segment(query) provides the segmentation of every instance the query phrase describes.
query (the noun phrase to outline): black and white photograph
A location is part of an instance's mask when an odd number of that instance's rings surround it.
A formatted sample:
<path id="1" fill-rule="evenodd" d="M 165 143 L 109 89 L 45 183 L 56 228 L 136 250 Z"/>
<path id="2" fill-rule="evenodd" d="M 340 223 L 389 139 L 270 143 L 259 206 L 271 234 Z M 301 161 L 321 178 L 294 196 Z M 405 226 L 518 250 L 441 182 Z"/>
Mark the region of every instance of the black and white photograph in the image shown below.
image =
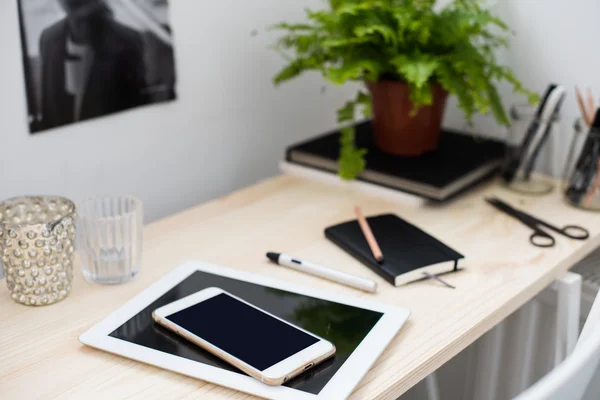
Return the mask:
<path id="1" fill-rule="evenodd" d="M 25 83 L 27 97 L 29 129 L 31 134 L 145 105 L 174 100 L 176 96 L 175 84 L 176 80 L 173 41 L 169 19 L 169 0 L 18 0 Z"/>

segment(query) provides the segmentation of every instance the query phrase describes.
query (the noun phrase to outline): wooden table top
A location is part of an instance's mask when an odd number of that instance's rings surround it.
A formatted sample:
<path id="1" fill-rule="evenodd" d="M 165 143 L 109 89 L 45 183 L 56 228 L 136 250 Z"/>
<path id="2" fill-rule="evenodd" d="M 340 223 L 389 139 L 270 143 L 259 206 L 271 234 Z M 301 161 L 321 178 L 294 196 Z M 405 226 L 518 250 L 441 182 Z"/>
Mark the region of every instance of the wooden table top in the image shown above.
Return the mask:
<path id="1" fill-rule="evenodd" d="M 408 322 L 351 395 L 351 399 L 395 399 L 462 350 L 530 299 L 600 244 L 600 214 L 581 211 L 565 205 L 559 192 L 544 197 L 526 197 L 508 191 L 496 183 L 485 185 L 446 205 L 402 203 L 369 197 L 354 190 L 320 184 L 289 176 L 280 176 L 156 222 L 146 226 L 142 272 L 137 280 L 120 286 L 103 286 L 87 283 L 77 271 L 72 293 L 62 303 L 40 308 L 19 305 L 9 297 L 5 284 L 0 282 L 0 397 L 4 399 L 70 397 L 76 398 L 203 399 L 247 399 L 251 396 L 136 362 L 81 345 L 77 337 L 184 260 L 195 259 L 350 295 L 371 298 L 410 309 L 412 314 Z M 464 271 L 445 278 L 458 288 L 452 291 L 431 280 L 399 288 L 393 287 L 324 238 L 324 227 L 353 218 L 354 204 L 360 205 L 365 215 L 392 212 L 425 230 L 467 256 Z M 588 241 L 580 242 L 557 236 L 557 246 L 550 249 L 537 248 L 529 244 L 530 229 L 486 204 L 482 197 L 495 194 L 518 207 L 557 225 L 578 224 L 588 228 L 593 236 Z M 264 256 L 268 250 L 281 251 L 376 280 L 380 286 L 377 295 L 369 294 L 270 264 Z"/>

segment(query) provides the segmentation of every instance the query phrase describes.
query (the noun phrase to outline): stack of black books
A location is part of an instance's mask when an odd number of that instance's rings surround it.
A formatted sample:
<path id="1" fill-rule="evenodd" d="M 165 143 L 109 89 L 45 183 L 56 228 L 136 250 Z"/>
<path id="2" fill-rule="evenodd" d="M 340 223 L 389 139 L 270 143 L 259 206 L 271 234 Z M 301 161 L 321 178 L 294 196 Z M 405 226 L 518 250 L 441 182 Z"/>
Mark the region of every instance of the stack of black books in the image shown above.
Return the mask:
<path id="1" fill-rule="evenodd" d="M 378 149 L 372 139 L 372 125 L 370 121 L 356 125 L 356 139 L 357 147 L 367 149 L 366 168 L 359 176 L 359 180 L 373 184 L 414 194 L 434 201 L 444 201 L 458 194 L 491 176 L 500 170 L 505 158 L 505 144 L 499 141 L 472 134 L 446 130 L 442 132 L 439 146 L 436 150 L 417 157 L 405 157 L 386 154 Z M 287 148 L 286 161 L 290 163 L 331 174 L 337 174 L 340 143 L 340 132 L 331 132 L 305 142 Z"/>

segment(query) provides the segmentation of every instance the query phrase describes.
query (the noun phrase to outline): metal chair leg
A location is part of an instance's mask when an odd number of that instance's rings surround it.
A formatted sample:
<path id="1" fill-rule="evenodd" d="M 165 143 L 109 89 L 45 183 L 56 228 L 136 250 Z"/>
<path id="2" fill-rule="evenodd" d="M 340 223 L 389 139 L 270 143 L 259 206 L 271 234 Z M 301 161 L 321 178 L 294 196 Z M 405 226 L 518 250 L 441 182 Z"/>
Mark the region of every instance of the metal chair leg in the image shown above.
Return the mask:
<path id="1" fill-rule="evenodd" d="M 433 372 L 425 378 L 425 382 L 428 398 L 428 400 L 439 400 L 441 399 L 439 391 L 439 387 L 436 372 Z"/>

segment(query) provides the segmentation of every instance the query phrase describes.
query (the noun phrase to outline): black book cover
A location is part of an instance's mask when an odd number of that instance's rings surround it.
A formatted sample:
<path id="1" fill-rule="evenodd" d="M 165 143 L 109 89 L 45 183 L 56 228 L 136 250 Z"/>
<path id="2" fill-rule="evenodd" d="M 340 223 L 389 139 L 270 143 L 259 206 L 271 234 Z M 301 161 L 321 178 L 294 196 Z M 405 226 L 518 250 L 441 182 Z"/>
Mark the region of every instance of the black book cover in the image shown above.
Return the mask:
<path id="1" fill-rule="evenodd" d="M 392 214 L 386 214 L 367 218 L 369 224 L 384 256 L 384 262 L 378 263 L 375 259 L 357 221 L 350 221 L 326 228 L 325 236 L 389 282 L 397 286 L 412 281 L 422 279 L 422 271 L 426 271 L 436 275 L 454 271 L 458 269 L 458 260 L 463 259 L 464 256 L 415 226 Z M 417 273 L 410 274 L 413 270 Z"/>
<path id="2" fill-rule="evenodd" d="M 442 189 L 491 162 L 497 161 L 499 167 L 503 160 L 505 153 L 505 144 L 499 141 L 480 137 L 473 134 L 462 133 L 446 130 L 442 132 L 438 149 L 418 157 L 405 157 L 386 154 L 379 150 L 375 145 L 372 139 L 372 126 L 371 121 L 356 125 L 356 142 L 358 148 L 366 148 L 368 152 L 366 158 L 367 170 L 383 174 L 418 184 L 424 184 L 435 189 Z M 286 160 L 311 167 L 319 167 L 296 160 L 295 154 L 301 153 L 336 163 L 339 156 L 339 145 L 340 134 L 336 131 L 318 137 L 297 145 L 288 148 Z"/>

